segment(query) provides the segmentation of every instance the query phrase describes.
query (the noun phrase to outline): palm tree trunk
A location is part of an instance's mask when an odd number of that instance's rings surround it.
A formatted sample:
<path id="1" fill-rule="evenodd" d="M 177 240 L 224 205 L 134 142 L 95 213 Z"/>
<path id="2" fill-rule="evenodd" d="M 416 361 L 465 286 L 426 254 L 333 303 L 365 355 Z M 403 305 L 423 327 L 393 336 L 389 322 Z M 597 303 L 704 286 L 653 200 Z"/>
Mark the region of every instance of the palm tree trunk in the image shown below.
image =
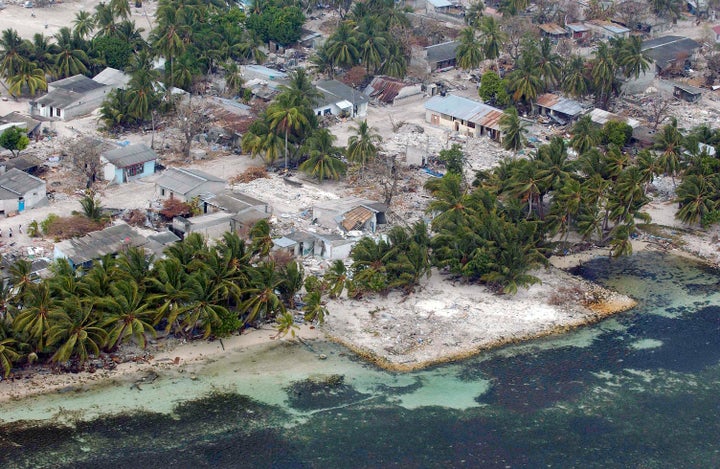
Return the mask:
<path id="1" fill-rule="evenodd" d="M 287 176 L 288 168 L 288 130 L 286 127 L 285 136 L 285 170 Z"/>

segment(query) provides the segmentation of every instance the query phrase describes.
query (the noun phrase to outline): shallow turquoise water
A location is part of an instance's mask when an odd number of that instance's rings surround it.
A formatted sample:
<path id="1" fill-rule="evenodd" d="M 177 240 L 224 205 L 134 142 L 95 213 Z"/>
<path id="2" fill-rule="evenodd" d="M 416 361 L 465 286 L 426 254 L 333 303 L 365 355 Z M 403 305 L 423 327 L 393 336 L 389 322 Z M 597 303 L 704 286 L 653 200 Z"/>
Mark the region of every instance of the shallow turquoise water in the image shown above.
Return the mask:
<path id="1" fill-rule="evenodd" d="M 139 391 L 124 384 L 107 390 L 41 398 L 3 409 L 7 421 L 24 415 L 39 419 L 70 414 L 86 419 L 70 426 L 49 423 L 27 426 L 12 422 L 0 428 L 0 467 L 433 467 L 720 467 L 720 273 L 684 259 L 660 254 L 644 254 L 618 260 L 597 259 L 576 272 L 639 299 L 639 308 L 570 334 L 505 348 L 464 361 L 410 374 L 390 374 L 355 359 L 342 348 L 328 343 L 264 348 L 217 362 L 196 376 L 165 376 Z M 92 407 L 115 408 L 121 415 L 92 418 Z"/>

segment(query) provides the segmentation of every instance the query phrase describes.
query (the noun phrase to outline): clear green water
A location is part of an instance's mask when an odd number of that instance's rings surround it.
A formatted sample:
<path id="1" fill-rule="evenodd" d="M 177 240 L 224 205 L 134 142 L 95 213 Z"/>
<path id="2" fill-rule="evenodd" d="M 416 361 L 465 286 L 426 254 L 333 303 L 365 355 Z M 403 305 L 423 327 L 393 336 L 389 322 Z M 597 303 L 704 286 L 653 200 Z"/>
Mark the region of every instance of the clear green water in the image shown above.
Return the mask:
<path id="1" fill-rule="evenodd" d="M 0 427 L 0 467 L 56 468 L 225 467 L 331 468 L 338 467 L 549 467 L 718 468 L 720 463 L 720 273 L 684 259 L 658 254 L 644 254 L 613 261 L 600 259 L 585 265 L 576 273 L 636 297 L 641 304 L 635 310 L 569 334 L 505 348 L 464 361 L 411 374 L 387 373 L 357 360 L 340 347 L 326 343 L 258 348 L 217 362 L 195 374 L 164 376 L 140 391 L 122 383 L 108 389 L 41 397 L 0 408 L 0 418 L 8 422 Z M 322 384 L 330 375 L 343 375 L 342 382 Z M 40 419 L 31 425 L 15 421 L 21 418 Z M 72 425 L 60 424 L 72 417 L 82 418 Z M 116 415 L 93 416 L 110 408 Z"/>

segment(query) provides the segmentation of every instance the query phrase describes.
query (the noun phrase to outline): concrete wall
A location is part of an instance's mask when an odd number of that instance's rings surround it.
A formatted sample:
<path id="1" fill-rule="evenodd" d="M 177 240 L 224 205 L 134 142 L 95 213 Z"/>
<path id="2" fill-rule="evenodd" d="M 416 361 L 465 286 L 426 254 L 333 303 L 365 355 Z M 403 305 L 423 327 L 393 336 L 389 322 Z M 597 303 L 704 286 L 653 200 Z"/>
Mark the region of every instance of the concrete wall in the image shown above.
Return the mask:
<path id="1" fill-rule="evenodd" d="M 40 186 L 27 192 L 23 195 L 24 205 L 24 210 L 30 209 L 34 207 L 41 206 L 47 203 L 46 190 L 45 184 Z M 5 215 L 18 212 L 20 197 L 17 198 L 0 200 L 0 209 Z"/>
<path id="2" fill-rule="evenodd" d="M 224 182 L 208 182 L 203 184 L 197 189 L 191 191 L 186 194 L 178 194 L 156 185 L 156 197 L 162 199 L 174 198 L 184 202 L 190 200 L 194 197 L 206 193 L 218 193 L 225 189 L 226 183 Z"/>
<path id="3" fill-rule="evenodd" d="M 116 168 L 113 164 L 108 162 L 103 158 L 100 159 L 104 163 L 103 170 L 103 178 L 107 181 L 113 181 L 118 184 L 153 175 L 155 170 L 155 160 L 150 161 L 143 163 L 143 171 L 133 176 L 125 176 L 125 169 L 121 168 Z"/>

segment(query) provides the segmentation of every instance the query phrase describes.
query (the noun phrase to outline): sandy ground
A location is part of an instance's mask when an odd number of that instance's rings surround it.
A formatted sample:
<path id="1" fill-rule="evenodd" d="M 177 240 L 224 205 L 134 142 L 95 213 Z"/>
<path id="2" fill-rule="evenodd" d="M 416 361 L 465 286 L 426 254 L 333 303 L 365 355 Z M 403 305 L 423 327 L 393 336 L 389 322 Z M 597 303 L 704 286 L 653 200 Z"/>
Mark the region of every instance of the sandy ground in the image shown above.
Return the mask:
<path id="1" fill-rule="evenodd" d="M 82 10 L 94 13 L 96 7 L 102 0 L 57 1 L 53 4 L 45 7 L 23 8 L 24 1 L 5 0 L 6 9 L 0 11 L 0 23 L 3 29 L 11 28 L 17 30 L 23 38 L 32 39 L 33 35 L 37 33 L 52 36 L 65 26 L 72 28 L 76 13 Z M 135 21 L 137 27 L 144 28 L 146 36 L 153 24 L 156 6 L 156 2 L 144 2 L 144 9 L 137 9 L 132 2 L 132 15 L 131 20 Z"/>

